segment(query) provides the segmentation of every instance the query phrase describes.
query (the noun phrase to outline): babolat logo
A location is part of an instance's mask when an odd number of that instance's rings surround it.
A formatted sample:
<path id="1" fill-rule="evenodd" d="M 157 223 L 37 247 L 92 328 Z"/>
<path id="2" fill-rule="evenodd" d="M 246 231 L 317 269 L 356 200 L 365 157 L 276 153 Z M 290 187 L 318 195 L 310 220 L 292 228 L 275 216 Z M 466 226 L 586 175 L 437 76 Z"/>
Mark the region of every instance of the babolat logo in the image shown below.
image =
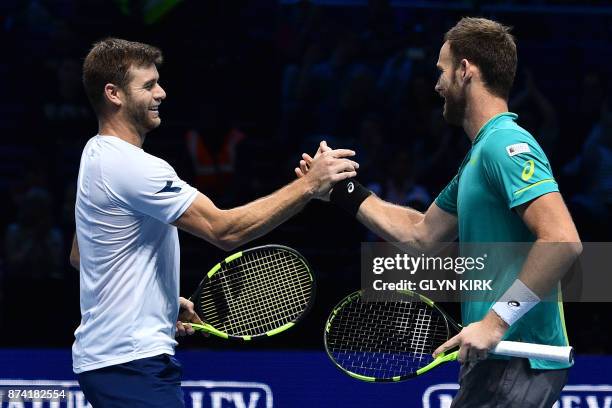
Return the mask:
<path id="1" fill-rule="evenodd" d="M 563 390 L 559 399 L 553 406 L 553 408 L 608 408 L 612 407 L 612 385 L 566 385 Z M 423 408 L 449 408 L 453 399 L 460 385 L 456 384 L 437 384 L 427 388 L 422 397 L 422 404 Z"/>
<path id="2" fill-rule="evenodd" d="M 93 408 L 88 402 L 76 381 L 26 380 L 0 380 L 0 408 Z M 182 385 L 185 398 L 186 408 L 273 408 L 273 397 L 270 387 L 266 384 L 254 382 L 214 381 L 183 381 Z M 46 392 L 52 390 L 56 393 Z"/>

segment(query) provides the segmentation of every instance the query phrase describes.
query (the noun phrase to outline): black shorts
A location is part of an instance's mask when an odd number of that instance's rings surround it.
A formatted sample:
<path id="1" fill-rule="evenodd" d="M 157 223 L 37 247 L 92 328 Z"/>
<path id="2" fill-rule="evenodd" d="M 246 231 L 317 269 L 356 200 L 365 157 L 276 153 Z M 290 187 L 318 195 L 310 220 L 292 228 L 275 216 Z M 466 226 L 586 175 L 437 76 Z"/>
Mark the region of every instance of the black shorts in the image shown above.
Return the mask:
<path id="1" fill-rule="evenodd" d="M 509 360 L 491 359 L 462 365 L 459 377 L 460 388 L 452 403 L 450 408 L 497 408 L 501 407 L 510 408 L 550 408 L 558 399 L 563 388 L 567 382 L 569 369 L 549 370 L 540 370 L 531 368 L 527 359 L 521 358 L 513 358 Z"/>

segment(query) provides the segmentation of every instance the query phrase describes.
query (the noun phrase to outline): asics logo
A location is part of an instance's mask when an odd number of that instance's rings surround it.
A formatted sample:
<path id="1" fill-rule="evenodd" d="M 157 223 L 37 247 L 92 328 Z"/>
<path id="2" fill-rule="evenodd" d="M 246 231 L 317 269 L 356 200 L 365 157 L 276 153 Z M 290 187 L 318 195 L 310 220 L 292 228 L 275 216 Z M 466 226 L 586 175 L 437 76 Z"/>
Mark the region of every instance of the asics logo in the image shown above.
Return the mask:
<path id="1" fill-rule="evenodd" d="M 348 193 L 352 193 L 354 190 L 354 184 L 353 182 L 349 182 L 347 185 L 347 189 Z"/>
<path id="2" fill-rule="evenodd" d="M 535 170 L 534 162 L 533 160 L 529 160 L 525 162 L 522 173 L 521 177 L 524 181 L 528 181 L 533 175 Z"/>

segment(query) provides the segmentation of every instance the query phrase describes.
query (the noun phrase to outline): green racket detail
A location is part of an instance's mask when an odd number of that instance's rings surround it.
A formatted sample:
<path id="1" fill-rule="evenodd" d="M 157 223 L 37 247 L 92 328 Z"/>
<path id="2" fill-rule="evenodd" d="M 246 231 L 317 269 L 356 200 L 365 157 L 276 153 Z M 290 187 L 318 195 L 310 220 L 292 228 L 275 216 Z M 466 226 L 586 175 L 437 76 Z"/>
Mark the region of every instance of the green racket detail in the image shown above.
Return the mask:
<path id="1" fill-rule="evenodd" d="M 432 352 L 462 328 L 457 323 L 432 301 L 424 296 L 410 291 L 399 291 L 392 293 L 368 293 L 367 299 L 364 291 L 357 291 L 344 298 L 332 311 L 325 326 L 324 335 L 325 348 L 329 357 L 342 372 L 354 378 L 369 382 L 396 382 L 422 375 L 440 365 L 457 359 L 458 351 L 443 353 L 434 359 Z M 506 341 L 502 341 L 490 352 L 499 355 L 544 359 L 568 363 L 573 363 L 573 347 L 562 347 Z"/>
<path id="2" fill-rule="evenodd" d="M 196 312 L 205 324 L 191 324 L 194 329 L 207 332 L 222 338 L 246 341 L 278 334 L 294 326 L 310 309 L 314 300 L 315 288 L 315 280 L 311 268 L 303 256 L 293 249 L 278 245 L 267 245 L 234 253 L 210 269 L 190 299 L 194 304 Z"/>

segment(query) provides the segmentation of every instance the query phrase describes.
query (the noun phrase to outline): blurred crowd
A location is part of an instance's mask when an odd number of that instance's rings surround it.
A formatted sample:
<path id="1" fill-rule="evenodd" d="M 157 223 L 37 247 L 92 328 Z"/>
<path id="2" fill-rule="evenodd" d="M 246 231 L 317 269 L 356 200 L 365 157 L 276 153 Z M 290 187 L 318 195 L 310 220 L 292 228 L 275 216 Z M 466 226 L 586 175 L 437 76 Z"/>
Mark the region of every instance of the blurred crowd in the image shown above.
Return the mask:
<path id="1" fill-rule="evenodd" d="M 3 250 L 0 254 L 0 327 L 15 334 L 2 339 L 4 345 L 68 346 L 78 321 L 78 273 L 68 266 L 68 254 L 74 232 L 75 181 L 82 147 L 98 128 L 81 86 L 81 61 L 94 41 L 109 35 L 157 44 L 166 55 L 160 79 L 169 96 L 160 109 L 164 124 L 147 138 L 144 149 L 170 162 L 181 176 L 223 207 L 237 205 L 269 192 L 291 180 L 301 152 L 313 153 L 321 139 L 331 146 L 355 148 L 360 166 L 360 180 L 384 199 L 424 211 L 456 171 L 470 144 L 462 130 L 446 125 L 441 114 L 442 101 L 435 92 L 435 65 L 444 32 L 464 15 L 483 15 L 513 26 L 519 49 L 519 67 L 509 109 L 519 115 L 518 123 L 531 132 L 545 150 L 583 241 L 609 241 L 612 224 L 612 107 L 610 73 L 612 58 L 612 13 L 593 13 L 598 2 L 575 2 L 589 18 L 566 11 L 520 11 L 525 2 L 461 2 L 459 7 L 439 6 L 434 3 L 393 2 L 382 0 L 322 6 L 305 1 L 178 2 L 167 14 L 151 21 L 142 2 L 13 0 L 0 5 L 0 42 L 5 58 L 0 61 L 4 95 L 0 102 L 0 188 L 5 199 L 0 223 Z M 345 260 L 359 251 L 359 242 L 379 239 L 336 211 L 317 203 L 266 239 L 296 246 L 311 259 L 337 260 L 321 270 L 326 288 L 322 297 L 339 298 L 359 282 L 359 259 Z M 218 259 L 221 252 L 185 235 L 182 240 L 185 291 Z M 575 322 L 578 342 L 592 352 L 612 352 L 609 336 L 592 343 L 592 333 Z M 319 339 L 301 341 L 305 347 L 317 347 Z M 321 225 L 333 225 L 323 235 Z M 537 7 L 555 3 L 539 1 Z"/>

